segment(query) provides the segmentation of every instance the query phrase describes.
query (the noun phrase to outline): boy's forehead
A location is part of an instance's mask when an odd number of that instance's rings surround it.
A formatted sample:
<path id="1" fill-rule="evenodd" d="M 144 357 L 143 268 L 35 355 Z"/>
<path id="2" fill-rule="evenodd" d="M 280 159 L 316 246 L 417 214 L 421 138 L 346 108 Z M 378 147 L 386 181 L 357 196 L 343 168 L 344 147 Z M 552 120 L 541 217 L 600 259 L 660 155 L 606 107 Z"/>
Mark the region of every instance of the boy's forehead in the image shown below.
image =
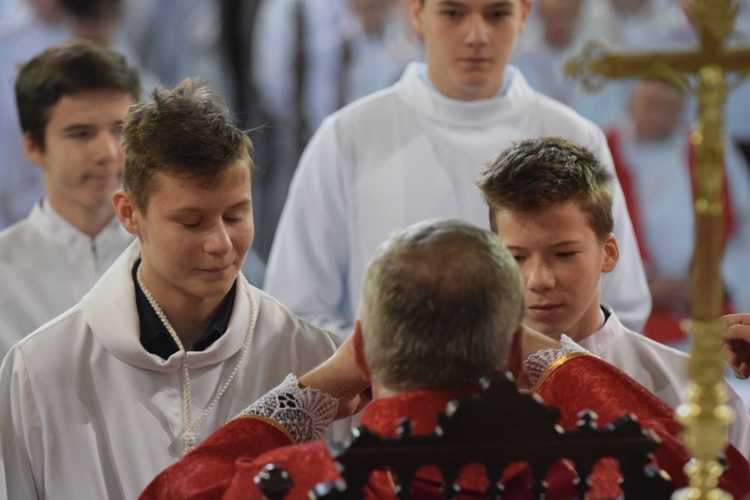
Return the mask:
<path id="1" fill-rule="evenodd" d="M 577 243 L 581 244 L 600 243 L 595 230 L 590 216 L 579 200 L 572 199 L 562 202 L 554 203 L 547 207 L 531 210 L 498 210 L 495 214 L 495 232 L 509 248 L 516 248 L 537 247 L 554 248 Z"/>
<path id="2" fill-rule="evenodd" d="M 552 221 L 561 219 L 572 222 L 578 222 L 589 225 L 587 214 L 583 206 L 582 202 L 576 199 L 570 199 L 552 203 L 546 206 L 535 208 L 524 208 L 506 207 L 498 209 L 495 214 L 496 222 L 500 223 L 501 221 L 530 222 L 537 221 L 545 223 L 552 223 Z"/>
<path id="3" fill-rule="evenodd" d="M 436 5 L 447 4 L 474 6 L 484 7 L 491 6 L 519 6 L 530 0 L 414 0 L 422 3 L 423 6 L 431 3 Z"/>
<path id="4" fill-rule="evenodd" d="M 102 87 L 104 88 L 81 89 L 71 92 L 63 94 L 49 107 L 55 107 L 64 101 L 68 102 L 84 104 L 93 101 L 115 101 L 128 100 L 135 103 L 138 97 L 126 91 L 116 88 Z"/>
<path id="5" fill-rule="evenodd" d="M 92 92 L 68 94 L 62 96 L 53 104 L 46 109 L 44 117 L 44 136 L 50 140 L 70 130 L 110 127 L 121 125 L 130 107 L 135 101 L 131 94 L 123 92 L 99 91 L 92 93 Z"/>
<path id="6" fill-rule="evenodd" d="M 97 110 L 100 110 L 102 105 L 108 105 L 112 111 L 117 110 L 120 115 L 124 118 L 130 105 L 136 101 L 136 98 L 131 94 L 117 90 L 109 89 L 98 89 L 94 90 L 84 90 L 63 95 L 47 108 L 48 121 L 53 117 L 59 120 L 69 120 L 79 113 L 92 113 L 96 116 L 98 116 Z"/>
<path id="7" fill-rule="evenodd" d="M 206 169 L 202 171 L 179 165 L 171 164 L 165 168 L 158 170 L 151 175 L 150 180 L 151 188 L 155 190 L 161 187 L 169 187 L 174 189 L 197 190 L 221 190 L 250 180 L 250 166 L 243 160 L 237 160 L 227 165 L 213 169 Z"/>

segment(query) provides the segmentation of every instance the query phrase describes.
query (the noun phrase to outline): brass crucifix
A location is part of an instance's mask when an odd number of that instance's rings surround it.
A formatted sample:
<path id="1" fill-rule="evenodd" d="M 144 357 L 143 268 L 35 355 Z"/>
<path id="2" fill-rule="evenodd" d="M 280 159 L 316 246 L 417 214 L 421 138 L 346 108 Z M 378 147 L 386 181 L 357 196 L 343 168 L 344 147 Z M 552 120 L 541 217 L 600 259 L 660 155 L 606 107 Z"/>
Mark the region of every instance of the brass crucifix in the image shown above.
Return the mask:
<path id="1" fill-rule="evenodd" d="M 697 153 L 695 217 L 695 240 L 691 279 L 691 320 L 688 327 L 692 343 L 688 372 L 692 382 L 685 402 L 678 410 L 678 418 L 685 427 L 683 440 L 695 459 L 687 469 L 691 487 L 676 493 L 675 498 L 704 499 L 723 499 L 731 496 L 715 487 L 724 469 L 716 459 L 726 446 L 727 428 L 733 419 L 731 410 L 724 404 L 727 397 L 723 382 L 724 363 L 721 338 L 725 326 L 719 319 L 723 312 L 724 294 L 720 271 L 724 240 L 723 195 L 725 191 L 723 169 L 724 148 L 723 127 L 724 105 L 727 92 L 726 73 L 738 73 L 738 81 L 750 72 L 750 48 L 734 49 L 726 45 L 739 7 L 738 0 L 694 0 L 691 11 L 694 28 L 701 42 L 694 50 L 669 52 L 607 53 L 594 43 L 586 47 L 581 56 L 568 62 L 565 72 L 581 79 L 587 88 L 594 89 L 608 79 L 655 76 L 687 86 L 691 76 L 697 77 L 698 119 L 690 140 Z"/>

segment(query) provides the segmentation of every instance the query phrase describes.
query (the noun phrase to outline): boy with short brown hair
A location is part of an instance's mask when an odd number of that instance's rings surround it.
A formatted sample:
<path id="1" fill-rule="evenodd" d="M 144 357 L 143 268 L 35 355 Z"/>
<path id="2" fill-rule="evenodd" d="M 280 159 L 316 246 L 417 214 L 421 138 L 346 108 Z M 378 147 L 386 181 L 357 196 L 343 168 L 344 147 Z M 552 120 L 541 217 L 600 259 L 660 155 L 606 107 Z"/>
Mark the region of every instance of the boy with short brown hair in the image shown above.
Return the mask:
<path id="1" fill-rule="evenodd" d="M 527 310 L 524 324 L 549 336 L 558 338 L 563 332 L 587 349 L 625 372 L 673 408 L 681 405 L 683 392 L 689 381 L 686 369 L 687 354 L 656 342 L 623 326 L 612 308 L 600 303 L 600 276 L 615 269 L 619 256 L 617 241 L 612 233 L 611 194 L 612 177 L 590 151 L 562 138 L 542 138 L 521 141 L 504 151 L 482 170 L 478 184 L 489 207 L 491 226 L 515 257 L 524 279 Z M 729 440 L 747 457 L 750 452 L 750 416 L 740 397 L 727 385 L 736 419 L 730 428 Z"/>

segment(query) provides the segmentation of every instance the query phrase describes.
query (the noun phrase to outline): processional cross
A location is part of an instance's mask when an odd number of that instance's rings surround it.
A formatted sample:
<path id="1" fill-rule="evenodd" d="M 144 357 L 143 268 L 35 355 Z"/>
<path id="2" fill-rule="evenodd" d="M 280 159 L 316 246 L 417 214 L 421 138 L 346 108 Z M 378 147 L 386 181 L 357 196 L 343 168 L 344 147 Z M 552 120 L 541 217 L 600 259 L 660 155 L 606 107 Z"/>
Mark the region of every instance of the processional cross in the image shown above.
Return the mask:
<path id="1" fill-rule="evenodd" d="M 697 77 L 698 119 L 690 140 L 697 153 L 695 212 L 695 241 L 691 277 L 691 320 L 688 325 L 692 346 L 688 369 L 691 383 L 686 402 L 678 410 L 678 418 L 685 427 L 683 440 L 695 459 L 687 469 L 691 486 L 676 493 L 675 498 L 704 499 L 723 499 L 732 497 L 715 487 L 723 470 L 717 458 L 726 445 L 727 428 L 732 419 L 731 410 L 725 405 L 726 393 L 723 383 L 723 361 L 721 335 L 725 327 L 719 319 L 723 311 L 724 295 L 720 269 L 724 240 L 723 198 L 725 194 L 723 168 L 724 148 L 723 131 L 724 104 L 727 91 L 726 73 L 735 73 L 738 81 L 750 73 L 750 48 L 730 48 L 725 44 L 732 30 L 739 5 L 737 0 L 694 0 L 692 13 L 693 25 L 701 43 L 694 50 L 669 52 L 608 53 L 595 44 L 588 45 L 581 56 L 570 61 L 565 68 L 569 75 L 580 77 L 587 88 L 595 89 L 607 79 L 653 76 L 667 79 L 685 85 L 692 81 L 687 77 Z"/>

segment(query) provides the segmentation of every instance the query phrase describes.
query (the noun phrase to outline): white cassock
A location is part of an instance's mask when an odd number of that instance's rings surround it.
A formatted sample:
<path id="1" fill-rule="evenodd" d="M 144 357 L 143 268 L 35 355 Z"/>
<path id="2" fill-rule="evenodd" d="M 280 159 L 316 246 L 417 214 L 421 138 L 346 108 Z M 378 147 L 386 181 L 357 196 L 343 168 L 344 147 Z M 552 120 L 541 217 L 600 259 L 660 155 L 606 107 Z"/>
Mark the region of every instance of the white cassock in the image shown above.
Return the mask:
<path id="1" fill-rule="evenodd" d="M 100 499 L 134 499 L 156 474 L 182 457 L 184 432 L 182 354 L 177 352 L 165 360 L 144 350 L 140 342 L 132 269 L 140 249 L 134 241 L 79 304 L 15 345 L 9 352 L 0 370 L 0 499 L 63 498 Z M 197 420 L 234 368 L 249 334 L 248 351 L 227 391 L 197 429 L 198 442 L 279 383 L 291 372 L 299 374 L 310 370 L 334 352 L 337 338 L 300 320 L 271 297 L 240 280 L 227 332 L 204 351 L 188 353 L 193 418 Z"/>
<path id="2" fill-rule="evenodd" d="M 15 343 L 45 323 L 76 304 L 132 241 L 134 236 L 124 230 L 118 220 L 114 217 L 94 239 L 88 236 L 63 219 L 44 200 L 36 204 L 27 218 L 0 232 L 0 360 Z"/>
<path id="3" fill-rule="evenodd" d="M 620 369 L 649 390 L 675 410 L 684 400 L 686 390 L 690 381 L 687 372 L 688 354 L 650 339 L 625 327 L 611 308 L 606 306 L 610 314 L 602 328 L 578 343 L 587 350 Z M 735 414 L 735 419 L 729 429 L 729 441 L 746 457 L 750 456 L 750 415 L 747 408 L 735 390 L 725 384 L 729 397 L 727 403 Z"/>
<path id="4" fill-rule="evenodd" d="M 301 158 L 273 245 L 264 288 L 300 316 L 325 329 L 344 335 L 349 333 L 357 310 L 365 266 L 375 249 L 391 232 L 422 220 L 434 218 L 459 218 L 482 227 L 488 227 L 488 210 L 475 184 L 481 167 L 515 140 L 553 135 L 562 136 L 591 149 L 609 170 L 613 170 L 612 159 L 602 132 L 571 109 L 531 89 L 520 72 L 511 67 L 506 70 L 506 89 L 496 97 L 471 102 L 449 99 L 430 86 L 424 64 L 412 63 L 394 86 L 356 102 L 329 117 L 318 130 Z M 650 294 L 621 189 L 617 183 L 614 200 L 615 233 L 619 243 L 621 259 L 615 271 L 603 276 L 602 293 L 631 327 L 641 329 L 650 311 Z"/>

